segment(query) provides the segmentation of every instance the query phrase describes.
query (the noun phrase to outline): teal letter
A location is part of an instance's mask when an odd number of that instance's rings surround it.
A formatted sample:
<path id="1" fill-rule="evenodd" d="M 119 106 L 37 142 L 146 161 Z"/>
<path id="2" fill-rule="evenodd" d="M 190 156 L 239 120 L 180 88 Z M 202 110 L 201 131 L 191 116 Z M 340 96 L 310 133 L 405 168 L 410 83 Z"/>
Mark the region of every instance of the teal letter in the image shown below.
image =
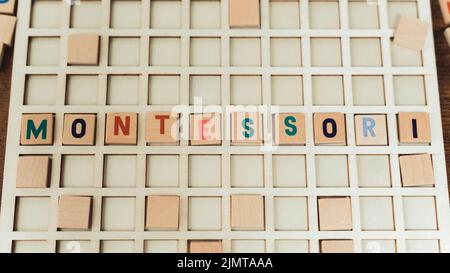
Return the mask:
<path id="1" fill-rule="evenodd" d="M 242 121 L 242 125 L 245 130 L 245 132 L 243 134 L 245 138 L 251 138 L 254 134 L 254 129 L 249 126 L 254 124 L 253 120 L 249 118 L 246 118 Z"/>
<path id="2" fill-rule="evenodd" d="M 374 129 L 376 125 L 375 121 L 373 118 L 365 117 L 363 119 L 363 135 L 364 137 L 368 137 L 369 132 L 371 136 L 372 137 L 376 137 L 376 133 L 375 133 Z"/>
<path id="3" fill-rule="evenodd" d="M 287 116 L 284 121 L 285 126 L 289 128 L 287 129 L 285 129 L 285 133 L 289 136 L 295 136 L 297 133 L 297 127 L 294 123 L 297 121 L 295 117 L 291 116 Z"/>
<path id="4" fill-rule="evenodd" d="M 47 136 L 47 120 L 43 120 L 37 129 L 36 128 L 34 124 L 33 120 L 27 120 L 27 127 L 26 138 L 29 139 L 31 138 L 31 134 L 33 134 L 34 138 L 37 139 L 41 133 L 42 131 L 42 139 L 45 140 Z"/>

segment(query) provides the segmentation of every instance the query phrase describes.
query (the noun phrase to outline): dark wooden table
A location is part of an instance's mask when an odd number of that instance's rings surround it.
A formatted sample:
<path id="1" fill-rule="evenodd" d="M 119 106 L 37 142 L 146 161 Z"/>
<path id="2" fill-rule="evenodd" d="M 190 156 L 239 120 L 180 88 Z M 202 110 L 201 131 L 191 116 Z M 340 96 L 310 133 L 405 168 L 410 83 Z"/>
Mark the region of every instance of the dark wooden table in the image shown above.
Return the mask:
<path id="1" fill-rule="evenodd" d="M 442 114 L 447 163 L 447 170 L 450 170 L 450 85 L 450 49 L 444 37 L 443 32 L 445 27 L 437 0 L 431 0 L 433 19 L 433 24 L 437 64 L 438 75 L 440 91 L 440 98 Z M 5 155 L 5 150 L 7 131 L 7 125 L 9 105 L 10 82 L 12 66 L 12 49 L 7 48 L 5 54 L 2 67 L 0 71 L 0 155 L 0 185 L 0 200 L 1 198 L 1 191 L 3 180 L 3 170 Z"/>

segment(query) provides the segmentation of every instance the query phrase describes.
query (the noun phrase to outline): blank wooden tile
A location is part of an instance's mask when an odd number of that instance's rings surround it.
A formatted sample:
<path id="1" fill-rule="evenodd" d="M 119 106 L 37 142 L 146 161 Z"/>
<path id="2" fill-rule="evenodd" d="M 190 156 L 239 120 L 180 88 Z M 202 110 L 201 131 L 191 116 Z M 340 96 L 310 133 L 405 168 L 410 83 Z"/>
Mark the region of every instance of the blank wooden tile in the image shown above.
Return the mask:
<path id="1" fill-rule="evenodd" d="M 398 124 L 399 140 L 401 144 L 412 144 L 417 143 L 426 144 L 431 143 L 431 130 L 430 123 L 429 114 L 425 112 L 402 112 L 398 114 Z"/>
<path id="2" fill-rule="evenodd" d="M 16 2 L 16 0 L 9 0 L 7 1 L 2 1 L 0 4 L 0 13 L 9 14 L 14 14 L 15 10 Z"/>
<path id="3" fill-rule="evenodd" d="M 320 243 L 320 252 L 323 253 L 353 253 L 354 251 L 353 241 L 351 240 L 321 240 Z"/>
<path id="4" fill-rule="evenodd" d="M 62 196 L 59 198 L 58 213 L 58 228 L 71 229 L 89 229 L 90 221 L 90 217 L 92 197 L 72 196 Z"/>
<path id="5" fill-rule="evenodd" d="M 231 228 L 234 230 L 264 230 L 265 226 L 264 197 L 255 195 L 232 195 L 231 198 Z"/>
<path id="6" fill-rule="evenodd" d="M 71 34 L 68 38 L 68 59 L 67 61 L 69 65 L 97 65 L 99 61 L 99 49 L 100 39 L 99 35 L 95 34 Z"/>
<path id="7" fill-rule="evenodd" d="M 0 37 L 0 43 L 2 43 L 11 46 L 13 42 L 13 39 L 15 31 L 16 21 L 17 21 L 15 16 L 1 15 L 0 13 L 0 30 L 1 28 Z M 0 9 L 1 7 L 2 3 L 1 5 L 0 3 Z"/>
<path id="8" fill-rule="evenodd" d="M 222 253 L 223 251 L 222 241 L 204 241 L 197 240 L 193 241 L 189 241 L 188 250 L 189 253 Z"/>
<path id="9" fill-rule="evenodd" d="M 179 203 L 180 199 L 179 196 L 148 196 L 147 199 L 146 222 L 146 228 L 152 230 L 178 230 L 179 222 Z"/>
<path id="10" fill-rule="evenodd" d="M 148 112 L 146 119 L 146 140 L 148 144 L 177 144 L 179 137 L 179 131 L 178 116 L 174 115 L 170 112 Z"/>
<path id="11" fill-rule="evenodd" d="M 53 145 L 53 123 L 54 121 L 53 114 L 23 114 L 21 124 L 21 145 Z"/>
<path id="12" fill-rule="evenodd" d="M 315 144 L 323 144 L 342 145 L 346 145 L 346 132 L 345 115 L 342 113 L 315 113 L 314 116 L 314 136 Z"/>
<path id="13" fill-rule="evenodd" d="M 66 114 L 64 118 L 63 141 L 63 145 L 95 145 L 96 114 Z"/>
<path id="14" fill-rule="evenodd" d="M 231 127 L 232 133 L 232 138 L 231 140 L 233 145 L 258 145 L 262 144 L 263 140 L 262 127 L 262 117 L 260 113 L 246 112 L 236 112 L 232 114 L 232 123 Z"/>
<path id="15" fill-rule="evenodd" d="M 18 164 L 16 180 L 16 188 L 47 188 L 49 180 L 50 164 L 51 161 L 49 156 L 20 156 L 18 160 Z"/>
<path id="16" fill-rule="evenodd" d="M 355 115 L 355 127 L 356 141 L 356 145 L 365 146 L 378 146 L 376 145 L 384 146 L 388 145 L 388 139 L 386 119 L 386 115 Z"/>
<path id="17" fill-rule="evenodd" d="M 351 199 L 348 197 L 323 197 L 318 199 L 319 226 L 320 231 L 339 231 L 352 230 L 352 216 Z"/>
<path id="18" fill-rule="evenodd" d="M 439 0 L 440 5 L 443 18 L 446 25 L 450 25 L 450 0 Z"/>
<path id="19" fill-rule="evenodd" d="M 403 187 L 427 186 L 431 186 L 435 184 L 434 170 L 433 168 L 432 159 L 430 154 L 420 154 L 416 155 L 404 155 L 399 157 L 402 182 Z"/>
<path id="20" fill-rule="evenodd" d="M 259 0 L 230 0 L 229 5 L 229 22 L 231 28 L 258 28 L 260 25 L 260 9 Z"/>
<path id="21" fill-rule="evenodd" d="M 400 20 L 399 24 L 395 32 L 394 40 L 394 44 L 406 48 L 416 51 L 421 51 L 425 44 L 427 37 L 428 30 L 429 24 L 421 20 L 415 18 L 402 16 Z"/>
<path id="22" fill-rule="evenodd" d="M 302 113 L 283 113 L 281 114 L 274 114 L 274 123 L 275 145 L 306 145 L 305 119 L 305 115 Z"/>
<path id="23" fill-rule="evenodd" d="M 105 144 L 122 144 L 137 145 L 137 113 L 107 113 L 106 122 L 106 131 Z"/>
<path id="24" fill-rule="evenodd" d="M 220 145 L 222 140 L 221 114 L 216 113 L 212 113 L 210 114 L 194 114 L 190 115 L 190 141 L 191 145 L 195 146 L 202 145 Z"/>

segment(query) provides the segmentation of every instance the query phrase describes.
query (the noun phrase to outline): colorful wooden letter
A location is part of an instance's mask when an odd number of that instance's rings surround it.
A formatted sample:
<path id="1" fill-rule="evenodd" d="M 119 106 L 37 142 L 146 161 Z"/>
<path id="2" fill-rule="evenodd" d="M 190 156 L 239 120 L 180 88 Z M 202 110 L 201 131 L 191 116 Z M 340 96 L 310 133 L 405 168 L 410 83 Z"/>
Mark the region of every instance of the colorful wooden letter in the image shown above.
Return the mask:
<path id="1" fill-rule="evenodd" d="M 305 122 L 305 115 L 301 113 L 282 113 L 274 115 L 274 133 L 275 145 L 306 145 Z"/>
<path id="2" fill-rule="evenodd" d="M 64 119 L 63 138 L 63 145 L 95 145 L 95 136 L 96 118 L 96 114 L 66 114 Z"/>
<path id="3" fill-rule="evenodd" d="M 354 251 L 353 241 L 351 240 L 321 240 L 320 243 L 320 252 L 323 253 L 353 253 Z"/>
<path id="4" fill-rule="evenodd" d="M 53 145 L 53 123 L 54 121 L 53 114 L 22 114 L 21 133 L 21 145 Z"/>
<path id="5" fill-rule="evenodd" d="M 4 0 L 0 1 L 0 13 L 7 14 L 11 14 L 11 15 L 15 13 L 16 0 Z"/>
<path id="6" fill-rule="evenodd" d="M 398 114 L 399 139 L 400 143 L 405 144 L 418 143 L 427 144 L 431 143 L 431 130 L 430 125 L 429 114 L 424 112 L 404 112 Z"/>
<path id="7" fill-rule="evenodd" d="M 264 197 L 255 195 L 232 195 L 231 198 L 231 226 L 233 230 L 265 230 L 264 209 Z"/>
<path id="8" fill-rule="evenodd" d="M 262 128 L 262 118 L 260 113 L 248 112 L 236 112 L 232 114 L 232 138 L 231 140 L 233 145 L 259 145 L 263 143 Z"/>
<path id="9" fill-rule="evenodd" d="M 349 197 L 323 197 L 318 199 L 319 225 L 319 230 L 324 231 L 346 231 L 352 230 L 352 214 L 351 201 Z"/>
<path id="10" fill-rule="evenodd" d="M 147 126 L 146 135 L 146 140 L 148 144 L 177 144 L 179 139 L 179 130 L 178 115 L 173 114 L 170 112 L 147 112 L 147 118 L 146 122 Z"/>
<path id="11" fill-rule="evenodd" d="M 440 5 L 443 18 L 446 25 L 450 25 L 450 0 L 439 0 Z"/>
<path id="12" fill-rule="evenodd" d="M 346 145 L 346 134 L 345 115 L 341 113 L 315 113 L 314 116 L 314 134 L 315 144 L 323 144 Z"/>
<path id="13" fill-rule="evenodd" d="M 68 38 L 68 64 L 73 65 L 97 65 L 99 61 L 99 46 L 100 40 L 99 35 L 95 34 L 71 34 Z"/>
<path id="14" fill-rule="evenodd" d="M 64 229 L 89 229 L 90 221 L 90 214 L 92 197 L 83 196 L 61 196 L 59 200 L 58 217 L 58 222 L 57 227 Z"/>
<path id="15" fill-rule="evenodd" d="M 16 188 L 46 188 L 48 185 L 49 176 L 50 168 L 50 157 L 46 156 L 20 156 L 18 160 L 17 176 L 16 181 Z"/>
<path id="16" fill-rule="evenodd" d="M 355 123 L 356 141 L 356 145 L 366 146 L 369 145 L 379 145 L 383 146 L 388 145 L 388 139 L 386 121 L 386 115 L 355 115 Z"/>
<path id="17" fill-rule="evenodd" d="M 137 145 L 137 113 L 108 113 L 106 121 L 106 133 L 105 144 L 111 145 L 114 144 L 122 144 Z"/>
<path id="18" fill-rule="evenodd" d="M 147 199 L 146 228 L 152 230 L 178 230 L 179 224 L 179 196 L 148 196 Z"/>
<path id="19" fill-rule="evenodd" d="M 217 241 L 196 240 L 192 240 L 194 241 L 189 241 L 188 250 L 189 253 L 222 253 L 223 251 L 222 241 L 217 240 Z"/>
<path id="20" fill-rule="evenodd" d="M 210 114 L 191 114 L 190 119 L 190 139 L 191 145 L 221 145 L 221 138 L 222 134 L 221 130 L 221 115 L 216 113 Z"/>
<path id="21" fill-rule="evenodd" d="M 395 32 L 394 43 L 399 46 L 410 49 L 416 51 L 421 51 L 425 44 L 427 36 L 429 24 L 421 20 L 415 18 L 402 16 L 400 20 L 399 24 Z"/>
<path id="22" fill-rule="evenodd" d="M 435 184 L 435 180 L 433 166 L 432 162 L 431 155 L 427 154 L 421 154 L 417 155 L 404 155 L 399 157 L 401 173 L 402 183 L 404 187 L 428 186 L 432 186 Z"/>
<path id="23" fill-rule="evenodd" d="M 258 28 L 260 25 L 260 5 L 259 0 L 230 0 L 229 5 L 229 23 L 231 28 Z"/>
<path id="24" fill-rule="evenodd" d="M 16 21 L 16 17 L 12 16 L 4 15 L 0 15 L 0 44 L 5 44 L 9 46 L 11 46 L 13 42 L 13 39 L 15 31 Z"/>

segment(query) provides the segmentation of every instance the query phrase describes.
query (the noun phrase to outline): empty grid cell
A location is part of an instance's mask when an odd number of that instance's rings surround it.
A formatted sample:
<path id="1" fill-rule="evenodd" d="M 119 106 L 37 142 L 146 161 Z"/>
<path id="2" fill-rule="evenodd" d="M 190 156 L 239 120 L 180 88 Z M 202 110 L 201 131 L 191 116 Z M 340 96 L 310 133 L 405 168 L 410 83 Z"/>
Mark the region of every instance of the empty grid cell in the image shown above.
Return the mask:
<path id="1" fill-rule="evenodd" d="M 380 106 L 385 105 L 385 92 L 383 76 L 364 76 L 366 75 L 357 76 L 353 75 L 352 78 L 353 104 L 356 106 Z"/>
<path id="2" fill-rule="evenodd" d="M 392 197 L 360 197 L 360 201 L 361 225 L 362 230 L 394 230 L 394 219 Z"/>
<path id="3" fill-rule="evenodd" d="M 340 22 L 339 5 L 338 1 L 309 1 L 309 21 L 311 29 L 340 29 Z"/>
<path id="4" fill-rule="evenodd" d="M 140 28 L 141 22 L 141 11 L 142 9 L 140 0 L 112 0 L 111 3 L 111 19 L 110 26 L 113 28 L 127 29 Z"/>
<path id="5" fill-rule="evenodd" d="M 107 104 L 110 105 L 137 105 L 139 102 L 139 95 L 140 79 L 138 75 L 111 75 L 108 77 Z"/>
<path id="6" fill-rule="evenodd" d="M 131 240 L 102 240 L 100 243 L 100 252 L 103 253 L 133 253 L 135 248 L 135 242 Z"/>
<path id="7" fill-rule="evenodd" d="M 300 5 L 299 1 L 270 1 L 269 5 L 270 13 L 270 29 L 300 29 Z"/>
<path id="8" fill-rule="evenodd" d="M 190 66 L 221 66 L 221 43 L 220 38 L 212 37 L 203 37 L 201 38 L 191 38 L 190 51 Z"/>
<path id="9" fill-rule="evenodd" d="M 114 37 L 110 38 L 109 51 L 109 66 L 138 66 L 140 63 L 140 38 L 136 37 Z"/>
<path id="10" fill-rule="evenodd" d="M 180 97 L 180 75 L 149 75 L 149 105 L 175 105 L 179 103 Z"/>
<path id="11" fill-rule="evenodd" d="M 113 188 L 131 188 L 136 186 L 137 159 L 135 155 L 105 155 L 104 162 L 104 187 Z"/>
<path id="12" fill-rule="evenodd" d="M 135 197 L 103 197 L 102 208 L 102 221 L 101 223 L 102 227 L 102 231 L 134 231 L 135 227 Z"/>
<path id="13" fill-rule="evenodd" d="M 199 231 L 200 230 L 206 231 L 207 230 L 222 230 L 222 202 L 221 197 L 189 197 L 188 220 L 188 226 L 189 230 Z"/>
<path id="14" fill-rule="evenodd" d="M 221 75 L 190 75 L 190 105 L 196 104 L 215 105 L 219 105 L 221 102 Z"/>
<path id="15" fill-rule="evenodd" d="M 381 44 L 379 38 L 351 38 L 350 42 L 351 44 L 351 58 L 352 66 L 369 67 L 375 67 L 382 66 L 382 61 Z"/>
<path id="16" fill-rule="evenodd" d="M 371 240 L 367 239 L 369 240 L 362 240 L 362 252 L 365 253 L 396 253 L 396 241 L 394 240 Z"/>
<path id="17" fill-rule="evenodd" d="M 32 2 L 31 21 L 31 28 L 59 28 L 61 25 L 61 13 L 62 3 L 61 1 L 47 0 L 41 0 Z M 53 16 L 48 16 L 49 13 Z"/>
<path id="18" fill-rule="evenodd" d="M 302 76 L 292 75 L 271 75 L 271 87 L 272 105 L 303 105 L 303 83 Z"/>
<path id="19" fill-rule="evenodd" d="M 221 4 L 220 0 L 194 0 L 190 2 L 190 10 L 191 14 L 190 19 L 190 27 L 193 29 L 219 29 L 221 25 Z"/>
<path id="20" fill-rule="evenodd" d="M 316 185 L 319 187 L 348 187 L 349 183 L 347 157 L 346 155 L 316 155 L 315 161 L 316 167 Z"/>
<path id="21" fill-rule="evenodd" d="M 180 46 L 181 42 L 179 37 L 151 37 L 150 40 L 150 66 L 179 66 L 181 61 L 180 52 Z"/>
<path id="22" fill-rule="evenodd" d="M 422 58 L 422 53 L 398 46 L 392 43 L 391 44 L 391 60 L 392 66 L 397 67 L 420 67 L 423 65 Z"/>
<path id="23" fill-rule="evenodd" d="M 275 253 L 309 253 L 309 241 L 307 240 L 300 240 L 292 239 L 294 240 L 288 239 L 290 240 L 275 240 Z"/>
<path id="24" fill-rule="evenodd" d="M 99 94 L 99 84 L 98 75 L 67 75 L 66 99 L 66 105 L 96 105 L 100 102 L 98 100 Z"/>
<path id="25" fill-rule="evenodd" d="M 14 231 L 48 231 L 50 215 L 49 216 L 50 210 L 50 197 L 17 197 L 16 200 L 15 216 Z"/>
<path id="26" fill-rule="evenodd" d="M 265 240 L 232 240 L 231 243 L 231 252 L 234 253 L 265 253 L 266 251 Z"/>
<path id="27" fill-rule="evenodd" d="M 404 224 L 406 230 L 436 230 L 437 228 L 436 210 L 435 197 L 430 197 L 409 196 L 407 197 L 403 197 L 403 204 Z"/>
<path id="28" fill-rule="evenodd" d="M 144 253 L 177 253 L 178 251 L 178 241 L 174 240 L 147 240 L 145 241 L 144 242 Z"/>
<path id="29" fill-rule="evenodd" d="M 58 85 L 57 79 L 57 75 L 28 75 L 26 78 L 25 94 L 24 105 L 54 105 L 56 102 L 56 97 Z"/>
<path id="30" fill-rule="evenodd" d="M 230 40 L 230 66 L 261 66 L 261 38 L 253 38 L 245 37 L 241 38 L 232 37 Z"/>
<path id="31" fill-rule="evenodd" d="M 440 253 L 440 249 L 439 242 L 438 240 L 434 240 L 416 239 L 418 240 L 411 239 L 407 239 L 405 242 L 406 248 L 406 252 L 409 253 Z"/>
<path id="32" fill-rule="evenodd" d="M 12 253 L 22 253 L 26 254 L 33 253 L 48 253 L 49 251 L 48 241 L 28 240 L 20 240 L 18 241 L 13 241 L 12 249 Z"/>
<path id="33" fill-rule="evenodd" d="M 304 155 L 273 155 L 272 159 L 273 175 L 273 186 L 277 188 L 293 188 L 306 187 L 306 160 Z"/>
<path id="34" fill-rule="evenodd" d="M 271 66 L 302 66 L 301 49 L 301 38 L 271 38 L 270 42 L 271 60 Z"/>
<path id="35" fill-rule="evenodd" d="M 79 5 L 71 5 L 71 9 L 70 28 L 82 28 L 86 29 L 99 28 L 101 27 L 102 11 L 102 1 L 98 0 L 81 0 Z"/>
<path id="36" fill-rule="evenodd" d="M 395 102 L 396 105 L 426 105 L 426 96 L 425 85 L 423 76 L 417 76 L 409 75 L 405 76 L 397 75 L 393 77 L 393 83 Z"/>
<path id="37" fill-rule="evenodd" d="M 370 188 L 372 187 L 375 188 L 391 187 L 390 162 L 388 155 L 357 155 L 357 165 L 358 181 L 359 187 Z"/>
<path id="38" fill-rule="evenodd" d="M 274 197 L 274 222 L 275 230 L 308 230 L 308 206 L 306 197 Z"/>
<path id="39" fill-rule="evenodd" d="M 262 81 L 261 76 L 257 75 L 232 75 L 230 79 L 231 80 L 230 87 L 231 104 L 236 105 L 241 105 L 239 104 L 248 105 L 254 105 L 254 104 L 258 105 L 262 103 Z"/>
<path id="40" fill-rule="evenodd" d="M 314 67 L 338 67 L 342 66 L 341 49 L 341 42 L 340 38 L 311 38 L 311 65 Z"/>
<path id="41" fill-rule="evenodd" d="M 416 18 L 418 17 L 418 9 L 416 1 L 388 1 L 387 5 L 388 7 L 388 13 L 389 27 L 393 29 L 397 27 L 399 21 L 402 16 L 406 16 Z"/>
<path id="42" fill-rule="evenodd" d="M 179 155 L 151 155 L 147 156 L 147 160 L 146 183 L 147 187 L 166 188 L 178 187 L 179 183 Z"/>
<path id="43" fill-rule="evenodd" d="M 160 29 L 174 29 L 181 28 L 181 20 L 182 10 L 181 1 L 164 0 L 159 0 L 155 1 L 151 1 L 150 14 L 150 24 L 151 28 Z"/>
<path id="44" fill-rule="evenodd" d="M 344 105 L 344 89 L 343 78 L 342 76 L 328 75 L 324 75 L 322 76 L 312 76 L 312 90 L 313 104 L 318 106 L 335 105 Z"/>
<path id="45" fill-rule="evenodd" d="M 81 241 L 77 240 L 65 240 L 61 241 L 57 241 L 56 250 L 57 253 L 90 253 L 91 251 L 91 242 L 86 240 Z"/>
<path id="46" fill-rule="evenodd" d="M 366 1 L 349 1 L 348 5 L 349 7 L 349 23 L 351 29 L 379 29 L 379 18 L 378 5 L 373 4 Z"/>
<path id="47" fill-rule="evenodd" d="M 58 65 L 59 61 L 60 49 L 60 37 L 30 37 L 29 41 L 28 50 L 28 59 L 27 63 L 31 66 L 54 66 Z"/>
<path id="48" fill-rule="evenodd" d="M 61 187 L 68 188 L 89 188 L 94 186 L 95 172 L 95 157 L 91 155 L 62 155 L 61 180 Z"/>
<path id="49" fill-rule="evenodd" d="M 221 187 L 221 180 L 222 175 L 221 166 L 221 155 L 189 155 L 189 186 L 195 188 L 210 188 Z"/>
<path id="50" fill-rule="evenodd" d="M 260 188 L 264 186 L 264 172 L 263 155 L 231 155 L 231 186 L 238 188 Z"/>

